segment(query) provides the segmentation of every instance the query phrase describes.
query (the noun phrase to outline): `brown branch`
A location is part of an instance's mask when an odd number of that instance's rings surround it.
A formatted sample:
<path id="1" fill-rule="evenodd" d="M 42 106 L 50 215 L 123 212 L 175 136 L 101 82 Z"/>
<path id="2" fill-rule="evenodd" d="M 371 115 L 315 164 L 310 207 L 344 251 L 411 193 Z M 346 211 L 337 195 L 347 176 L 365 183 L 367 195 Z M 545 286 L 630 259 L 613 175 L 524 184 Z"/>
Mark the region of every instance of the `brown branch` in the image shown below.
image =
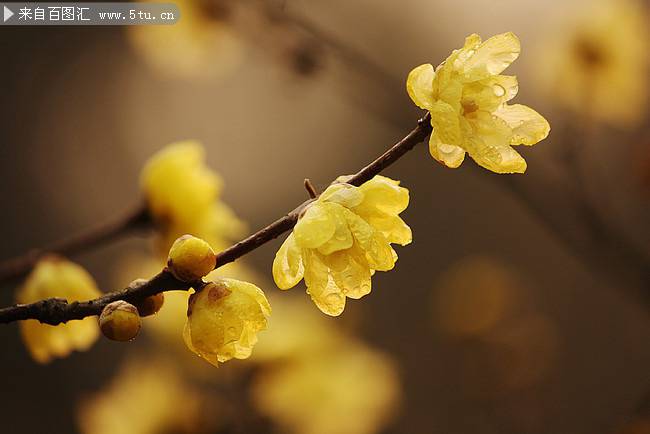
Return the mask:
<path id="1" fill-rule="evenodd" d="M 114 239 L 120 235 L 124 235 L 135 229 L 141 228 L 150 223 L 150 218 L 145 205 L 141 204 L 121 217 L 68 238 L 44 247 L 32 250 L 20 256 L 0 262 L 0 283 L 24 277 L 45 254 L 56 253 L 66 256 L 70 256 L 96 247 Z"/>
<path id="2" fill-rule="evenodd" d="M 54 325 L 95 315 L 99 315 L 106 305 L 117 300 L 124 300 L 128 302 L 136 302 L 148 296 L 170 290 L 187 290 L 194 285 L 176 279 L 170 272 L 165 269 L 151 279 L 139 286 L 109 293 L 99 298 L 89 301 L 68 303 L 65 299 L 54 298 L 42 300 L 34 303 L 18 305 L 0 309 L 0 323 L 8 323 L 20 320 L 35 319 L 43 323 Z M 262 229 L 218 254 L 216 268 L 234 261 L 293 228 L 300 214 L 313 199 L 305 202 L 284 216 Z M 431 133 L 430 116 L 428 112 L 418 123 L 417 127 L 378 158 L 351 177 L 347 182 L 353 185 L 359 186 L 370 179 L 395 162 L 421 142 Z"/>

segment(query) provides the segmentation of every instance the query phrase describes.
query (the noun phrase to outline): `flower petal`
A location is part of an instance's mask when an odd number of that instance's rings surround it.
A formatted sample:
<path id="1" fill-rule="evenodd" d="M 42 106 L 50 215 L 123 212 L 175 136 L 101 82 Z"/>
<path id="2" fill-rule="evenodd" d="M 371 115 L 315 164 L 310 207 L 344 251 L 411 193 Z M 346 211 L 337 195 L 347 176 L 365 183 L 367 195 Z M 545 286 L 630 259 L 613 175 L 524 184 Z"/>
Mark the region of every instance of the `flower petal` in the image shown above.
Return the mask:
<path id="1" fill-rule="evenodd" d="M 318 248 L 319 252 L 324 255 L 328 255 L 341 250 L 347 249 L 353 245 L 353 238 L 342 210 L 348 209 L 336 203 L 328 203 L 323 205 L 329 205 L 330 210 L 330 214 L 335 223 L 335 231 L 332 237 L 325 243 Z"/>
<path id="2" fill-rule="evenodd" d="M 362 264 L 356 260 L 355 256 L 346 251 L 342 251 L 329 256 L 326 259 L 332 276 L 336 284 L 347 297 L 358 299 L 371 292 L 371 276 L 370 269 L 366 261 L 361 259 Z"/>
<path id="3" fill-rule="evenodd" d="M 409 203 L 409 190 L 399 186 L 399 182 L 383 176 L 378 175 L 364 184 L 358 189 L 364 193 L 364 199 L 362 203 L 354 208 L 354 212 L 361 215 L 373 213 L 376 209 L 389 214 L 397 215 L 406 209 Z"/>
<path id="4" fill-rule="evenodd" d="M 435 132 L 443 143 L 459 146 L 462 142 L 462 136 L 460 127 L 459 114 L 451 105 L 442 101 L 438 100 L 430 107 L 431 119 L 431 123 Z"/>
<path id="5" fill-rule="evenodd" d="M 471 136 L 466 143 L 466 147 L 470 156 L 481 166 L 496 173 L 524 173 L 527 167 L 525 160 L 513 149 L 508 144 L 496 145 L 487 143 L 481 138 L 477 136 Z"/>
<path id="6" fill-rule="evenodd" d="M 322 203 L 317 202 L 308 207 L 305 213 L 298 221 L 294 229 L 295 240 L 298 245 L 303 248 L 317 248 L 324 244 L 333 236 L 336 229 L 335 222 L 329 212 L 329 208 Z"/>
<path id="7" fill-rule="evenodd" d="M 480 45 L 468 60 L 464 63 L 463 67 L 465 75 L 474 79 L 478 79 L 486 72 L 490 75 L 495 75 L 499 74 L 509 66 L 519 55 L 521 49 L 519 39 L 512 32 L 508 32 L 491 37 Z"/>
<path id="8" fill-rule="evenodd" d="M 435 131 L 431 133 L 429 141 L 429 151 L 433 158 L 448 167 L 453 168 L 458 168 L 463 161 L 465 156 L 465 151 L 461 146 L 446 144 L 441 141 L 439 136 Z"/>
<path id="9" fill-rule="evenodd" d="M 318 308 L 324 313 L 331 316 L 338 316 L 343 312 L 345 305 L 345 296 L 336 284 L 327 267 L 318 253 L 313 251 L 307 251 L 304 258 L 305 262 L 305 282 L 307 286 L 307 291 Z"/>
<path id="10" fill-rule="evenodd" d="M 416 105 L 423 109 L 428 109 L 433 103 L 433 81 L 435 76 L 434 67 L 430 64 L 423 64 L 413 69 L 408 76 L 406 85 L 408 94 Z"/>
<path id="11" fill-rule="evenodd" d="M 504 120 L 513 131 L 513 135 L 510 141 L 511 146 L 521 144 L 528 145 L 532 145 L 546 138 L 550 131 L 550 126 L 546 119 L 530 107 L 518 103 L 513 105 L 504 105 L 494 112 L 495 115 Z"/>
<path id="12" fill-rule="evenodd" d="M 328 187 L 320 196 L 319 200 L 325 202 L 332 202 L 350 208 L 355 207 L 363 201 L 363 193 L 356 187 L 352 185 L 344 183 L 337 183 Z"/>
<path id="13" fill-rule="evenodd" d="M 295 238 L 292 232 L 282 245 L 276 254 L 273 264 L 272 272 L 276 285 L 281 289 L 288 289 L 293 287 L 303 278 L 304 272 L 304 267 L 300 249 L 296 243 Z"/>

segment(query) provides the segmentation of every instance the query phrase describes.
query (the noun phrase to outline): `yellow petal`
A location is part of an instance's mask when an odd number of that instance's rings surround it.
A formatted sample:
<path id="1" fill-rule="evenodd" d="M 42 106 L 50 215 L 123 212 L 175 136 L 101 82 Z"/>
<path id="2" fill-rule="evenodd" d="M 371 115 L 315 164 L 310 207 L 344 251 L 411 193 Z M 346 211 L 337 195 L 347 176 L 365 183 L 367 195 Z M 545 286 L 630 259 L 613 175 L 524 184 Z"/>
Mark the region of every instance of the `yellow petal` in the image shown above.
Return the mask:
<path id="1" fill-rule="evenodd" d="M 406 86 L 408 94 L 417 106 L 423 109 L 429 109 L 433 103 L 434 99 L 433 90 L 433 81 L 435 76 L 434 67 L 430 64 L 424 64 L 415 68 L 409 73 Z"/>
<path id="2" fill-rule="evenodd" d="M 298 221 L 294 229 L 295 240 L 299 247 L 304 248 L 318 248 L 326 242 L 333 236 L 336 229 L 335 220 L 330 216 L 329 209 L 324 203 L 316 202 L 309 206 L 305 213 Z"/>
<path id="3" fill-rule="evenodd" d="M 383 234 L 375 229 L 359 216 L 346 210 L 345 214 L 350 229 L 359 246 L 364 253 L 371 268 L 380 271 L 387 271 L 393 268 L 395 263 L 394 251 Z"/>
<path id="4" fill-rule="evenodd" d="M 325 243 L 318 248 L 318 250 L 321 254 L 326 255 L 342 250 L 347 249 L 353 245 L 353 238 L 343 213 L 344 207 L 336 203 L 329 203 L 330 214 L 332 219 L 335 223 L 335 231 L 332 237 Z"/>
<path id="5" fill-rule="evenodd" d="M 466 143 L 466 147 L 470 156 L 481 166 L 496 173 L 524 173 L 527 167 L 525 160 L 513 149 L 508 144 L 498 145 L 489 145 L 484 140 L 477 136 L 471 136 Z"/>
<path id="6" fill-rule="evenodd" d="M 437 133 L 435 131 L 430 135 L 429 144 L 429 151 L 433 158 L 448 167 L 453 168 L 458 168 L 463 161 L 465 156 L 465 150 L 460 146 L 443 143 Z"/>
<path id="7" fill-rule="evenodd" d="M 546 119 L 534 110 L 527 106 L 518 104 L 512 105 L 504 105 L 497 110 L 494 114 L 505 121 L 512 130 L 513 134 L 509 144 L 516 145 L 521 144 L 528 145 L 532 145 L 546 138 L 550 131 L 550 126 Z"/>
<path id="8" fill-rule="evenodd" d="M 443 143 L 459 146 L 462 142 L 462 135 L 460 127 L 459 114 L 451 105 L 442 101 L 437 101 L 430 107 L 431 119 L 431 123 L 434 130 Z"/>
<path id="9" fill-rule="evenodd" d="M 345 305 L 345 296 L 335 282 L 321 256 L 317 252 L 311 251 L 307 251 L 304 258 L 305 264 L 305 282 L 307 286 L 307 291 L 318 308 L 324 313 L 331 316 L 338 316 L 343 312 Z"/>
<path id="10" fill-rule="evenodd" d="M 479 109 L 483 111 L 492 112 L 514 97 L 518 91 L 518 85 L 516 77 L 500 75 L 498 76 L 492 76 L 481 80 L 466 84 L 463 88 L 463 94 L 461 102 L 463 107 Z"/>
<path id="11" fill-rule="evenodd" d="M 363 193 L 356 187 L 352 185 L 344 183 L 337 183 L 330 186 L 323 192 L 319 198 L 319 201 L 326 202 L 332 202 L 350 208 L 357 206 L 363 199 Z"/>
<path id="12" fill-rule="evenodd" d="M 304 268 L 302 260 L 300 248 L 296 244 L 294 235 L 292 232 L 282 245 L 276 254 L 273 264 L 272 272 L 276 285 L 281 289 L 288 289 L 293 287 L 303 278 L 304 272 Z"/>
<path id="13" fill-rule="evenodd" d="M 326 258 L 332 276 L 336 284 L 347 297 L 358 299 L 371 292 L 371 277 L 370 268 L 365 260 L 360 261 L 362 262 L 357 261 L 355 257 L 345 250 L 331 255 Z"/>
<path id="14" fill-rule="evenodd" d="M 494 36 L 483 42 L 463 65 L 465 75 L 475 78 L 480 77 L 486 72 L 490 75 L 495 75 L 499 74 L 509 66 L 519 55 L 521 49 L 519 39 L 513 33 L 509 32 Z"/>
<path id="15" fill-rule="evenodd" d="M 383 176 L 378 175 L 371 179 L 358 188 L 364 193 L 364 200 L 359 206 L 355 207 L 354 212 L 360 214 L 367 213 L 371 213 L 375 210 L 380 210 L 389 214 L 398 214 L 405 210 L 409 203 L 409 193 L 408 189 L 399 186 L 399 182 Z"/>

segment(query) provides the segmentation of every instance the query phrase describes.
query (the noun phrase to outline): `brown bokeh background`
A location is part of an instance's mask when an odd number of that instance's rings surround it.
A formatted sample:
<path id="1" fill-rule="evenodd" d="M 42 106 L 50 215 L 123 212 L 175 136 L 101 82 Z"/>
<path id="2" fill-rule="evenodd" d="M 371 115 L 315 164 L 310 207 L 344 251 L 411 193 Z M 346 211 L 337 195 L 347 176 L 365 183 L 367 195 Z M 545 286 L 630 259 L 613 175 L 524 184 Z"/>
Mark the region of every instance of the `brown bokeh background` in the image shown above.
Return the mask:
<path id="1" fill-rule="evenodd" d="M 226 180 L 224 200 L 255 230 L 306 199 L 302 178 L 309 177 L 320 189 L 339 175 L 355 172 L 412 128 L 420 114 L 403 89 L 409 69 L 423 62 L 439 63 L 473 31 L 485 36 L 512 30 L 522 39 L 522 55 L 509 71 L 518 75 L 521 89 L 516 101 L 535 107 L 549 119 L 553 129 L 548 140 L 522 151 L 529 164 L 527 174 L 507 179 L 478 168 L 468 159 L 459 170 L 447 170 L 433 161 L 421 145 L 386 172 L 411 190 L 411 204 L 403 216 L 415 233 L 412 246 L 397 249 L 400 257 L 395 271 L 375 275 L 372 295 L 349 303 L 342 317 L 352 317 L 361 336 L 396 360 L 403 387 L 400 414 L 384 431 L 399 433 L 593 434 L 618 432 L 628 421 L 647 416 L 650 391 L 650 336 L 648 271 L 627 258 L 626 248 L 607 240 L 612 233 L 647 259 L 650 253 L 648 165 L 650 132 L 647 120 L 632 127 L 602 126 L 586 140 L 578 116 L 556 105 L 552 94 L 536 91 L 542 48 L 563 17 L 591 2 L 488 0 L 328 1 L 286 1 L 276 22 L 261 18 L 263 6 L 253 0 L 213 12 L 209 19 L 226 20 L 237 42 L 230 48 L 216 47 L 221 56 L 198 65 L 193 74 L 162 70 L 146 58 L 126 27 L 1 28 L 0 195 L 2 202 L 0 260 L 107 220 L 139 201 L 138 170 L 152 153 L 171 141 L 192 138 L 205 143 L 209 162 Z M 75 408 L 81 397 L 100 388 L 139 341 L 123 345 L 101 340 L 91 350 L 41 367 L 29 358 L 15 325 L 0 326 L 0 391 L 0 433 L 76 433 Z M 484 275 L 454 292 L 453 273 L 469 274 L 474 263 L 498 264 L 514 281 L 503 295 L 508 308 L 490 298 L 476 300 Z M 103 290 L 110 290 L 121 253 L 146 241 L 131 237 L 74 258 L 90 270 Z M 563 166 L 565 147 L 581 142 L 577 158 L 587 197 L 606 224 L 607 236 L 593 238 L 587 231 L 593 216 L 582 211 L 567 192 L 576 177 Z M 496 304 L 495 325 L 488 338 L 453 332 L 456 318 L 443 318 L 453 306 L 470 324 Z M 268 275 L 278 241 L 249 254 L 249 263 Z M 0 300 L 4 306 L 13 302 L 14 283 L 1 286 Z"/>

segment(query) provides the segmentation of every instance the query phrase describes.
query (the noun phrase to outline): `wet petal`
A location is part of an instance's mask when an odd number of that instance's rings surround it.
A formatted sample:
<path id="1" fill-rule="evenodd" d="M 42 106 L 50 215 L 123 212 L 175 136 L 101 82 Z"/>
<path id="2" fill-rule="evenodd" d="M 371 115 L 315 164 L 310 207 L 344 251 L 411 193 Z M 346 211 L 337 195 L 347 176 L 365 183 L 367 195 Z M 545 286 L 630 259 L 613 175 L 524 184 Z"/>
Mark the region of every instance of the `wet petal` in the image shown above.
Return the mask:
<path id="1" fill-rule="evenodd" d="M 332 218 L 335 223 L 335 231 L 332 237 L 325 243 L 318 248 L 318 250 L 321 254 L 326 255 L 342 250 L 347 249 L 353 245 L 353 238 L 343 213 L 344 207 L 334 203 L 328 204 L 331 211 L 329 211 Z"/>
<path id="2" fill-rule="evenodd" d="M 430 64 L 424 64 L 415 68 L 409 73 L 406 86 L 408 94 L 416 105 L 423 109 L 429 109 L 433 103 L 434 98 L 433 91 L 433 81 L 435 76 L 434 67 Z"/>
<path id="3" fill-rule="evenodd" d="M 305 282 L 307 286 L 307 291 L 318 308 L 324 313 L 331 316 L 338 316 L 343 312 L 345 305 L 345 296 L 336 284 L 327 267 L 318 253 L 312 251 L 308 251 L 305 256 Z"/>
<path id="4" fill-rule="evenodd" d="M 453 145 L 460 145 L 462 142 L 462 136 L 460 127 L 459 114 L 451 105 L 442 101 L 436 101 L 432 106 L 430 110 L 431 116 L 431 123 L 434 130 L 442 142 Z"/>
<path id="5" fill-rule="evenodd" d="M 325 202 L 332 202 L 349 208 L 353 208 L 363 201 L 363 193 L 356 187 L 352 185 L 344 183 L 339 183 L 329 186 L 321 195 L 319 200 Z"/>
<path id="6" fill-rule="evenodd" d="M 300 249 L 296 244 L 293 232 L 288 237 L 277 252 L 274 260 L 272 270 L 274 279 L 277 286 L 281 289 L 288 289 L 294 286 L 303 278 L 304 272 L 304 268 Z"/>
<path id="7" fill-rule="evenodd" d="M 505 121 L 512 130 L 513 134 L 509 144 L 516 145 L 520 144 L 531 145 L 537 143 L 547 137 L 550 131 L 550 126 L 546 119 L 534 110 L 524 105 L 518 104 L 512 105 L 505 105 L 498 109 L 494 114 Z"/>
<path id="8" fill-rule="evenodd" d="M 508 32 L 491 37 L 480 45 L 475 52 L 463 65 L 465 75 L 475 78 L 480 77 L 486 72 L 490 75 L 495 75 L 499 74 L 509 66 L 519 55 L 521 49 L 519 39 L 513 33 Z"/>
<path id="9" fill-rule="evenodd" d="M 335 221 L 331 216 L 326 206 L 321 203 L 317 202 L 312 204 L 298 221 L 294 229 L 295 240 L 298 245 L 303 248 L 318 248 L 326 242 L 333 236 L 336 229 Z"/>
<path id="10" fill-rule="evenodd" d="M 429 151 L 433 158 L 448 167 L 453 168 L 458 168 L 463 161 L 465 156 L 465 151 L 462 147 L 443 143 L 437 133 L 435 131 L 430 135 L 429 144 Z"/>

